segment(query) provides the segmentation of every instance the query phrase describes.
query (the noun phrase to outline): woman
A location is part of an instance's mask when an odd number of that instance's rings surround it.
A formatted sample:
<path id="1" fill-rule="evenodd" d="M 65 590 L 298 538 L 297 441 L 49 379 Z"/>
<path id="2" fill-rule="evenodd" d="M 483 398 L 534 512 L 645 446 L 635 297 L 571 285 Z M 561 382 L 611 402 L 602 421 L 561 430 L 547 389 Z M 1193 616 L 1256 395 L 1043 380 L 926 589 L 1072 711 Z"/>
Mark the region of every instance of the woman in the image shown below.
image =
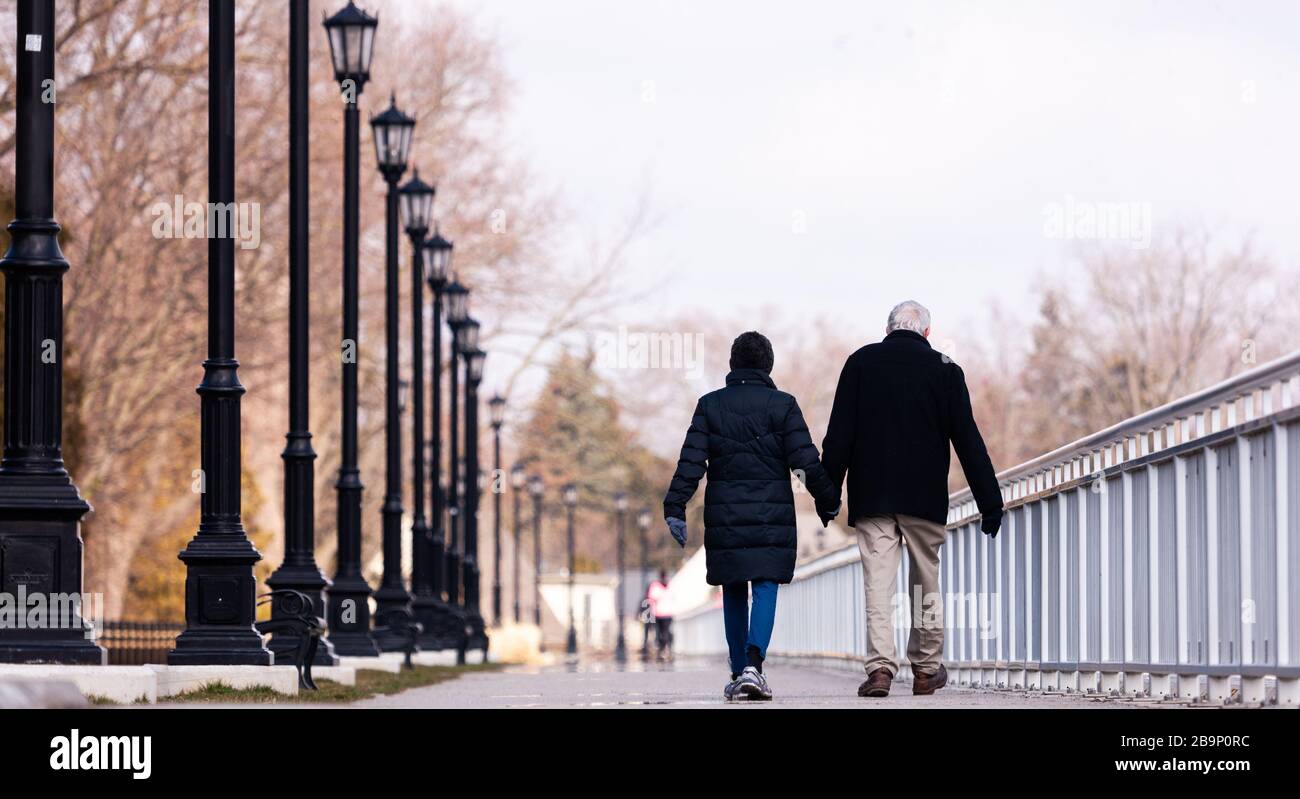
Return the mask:
<path id="1" fill-rule="evenodd" d="M 684 508 L 707 472 L 704 515 L 707 582 L 723 587 L 724 618 L 732 678 L 724 690 L 724 698 L 772 699 L 772 693 L 763 673 L 763 663 L 773 627 L 778 585 L 792 581 L 797 541 L 791 471 L 800 477 L 813 497 L 822 520 L 836 516 L 840 496 L 823 469 L 796 399 L 777 389 L 770 376 L 775 359 L 769 339 L 756 332 L 746 332 L 733 342 L 726 386 L 699 399 L 682 448 L 677 468 L 664 502 L 665 519 L 674 538 L 684 547 L 687 537 Z M 752 613 L 748 601 L 752 587 Z"/>
<path id="2" fill-rule="evenodd" d="M 649 610 L 655 626 L 657 660 L 671 659 L 671 627 L 673 619 L 670 601 L 667 571 L 661 569 L 657 580 L 649 587 L 647 597 L 650 605 Z"/>

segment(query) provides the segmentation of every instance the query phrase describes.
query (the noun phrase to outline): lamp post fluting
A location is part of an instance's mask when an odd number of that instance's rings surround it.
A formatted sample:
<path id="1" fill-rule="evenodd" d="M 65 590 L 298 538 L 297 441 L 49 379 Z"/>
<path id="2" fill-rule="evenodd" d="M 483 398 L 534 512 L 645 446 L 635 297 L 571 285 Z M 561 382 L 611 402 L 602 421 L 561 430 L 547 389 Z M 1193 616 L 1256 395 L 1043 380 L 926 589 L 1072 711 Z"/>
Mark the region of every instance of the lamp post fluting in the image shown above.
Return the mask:
<path id="1" fill-rule="evenodd" d="M 201 514 L 198 532 L 179 556 L 187 568 L 185 599 L 186 627 L 167 656 L 170 665 L 271 665 L 273 657 L 254 628 L 256 584 L 252 567 L 262 558 L 245 533 L 241 518 L 241 398 L 244 391 L 237 374 L 239 364 L 235 357 L 235 240 L 229 236 L 212 236 L 208 242 L 208 350 L 203 379 L 197 390 L 201 405 Z M 236 17 L 235 0 L 209 0 L 209 204 L 235 209 L 235 63 Z"/>
<path id="2" fill-rule="evenodd" d="M 463 518 L 464 553 L 463 558 L 463 588 L 468 640 L 466 649 L 480 649 L 486 654 L 488 643 L 481 607 L 480 574 L 477 560 L 479 509 L 483 476 L 479 466 L 479 399 L 478 390 L 481 383 L 486 354 L 477 347 L 478 323 L 471 319 L 461 326 L 460 332 L 467 337 L 463 356 L 466 362 L 465 429 L 465 511 Z"/>
<path id="3" fill-rule="evenodd" d="M 383 651 L 400 650 L 405 644 L 397 625 L 410 616 L 411 599 L 403 580 L 401 543 L 403 508 L 402 499 L 400 363 L 400 236 L 399 225 L 403 204 L 417 205 L 424 201 L 401 193 L 398 184 L 407 167 L 407 162 L 415 121 L 397 108 L 394 94 L 389 107 L 371 120 L 378 168 L 386 183 L 386 274 L 385 289 L 386 376 L 386 491 L 381 509 L 383 572 L 380 586 L 376 591 L 376 628 L 384 631 L 376 635 L 377 644 Z M 427 231 L 427 213 L 424 224 Z"/>
<path id="4" fill-rule="evenodd" d="M 626 493 L 620 492 L 615 496 L 616 520 L 616 551 L 618 578 L 616 600 L 616 621 L 617 633 L 615 657 L 618 662 L 626 662 L 625 619 L 625 525 L 628 500 Z"/>
<path id="5" fill-rule="evenodd" d="M 577 640 L 574 605 L 576 560 L 575 543 L 575 512 L 578 499 L 578 491 L 576 486 L 571 483 L 564 487 L 562 496 L 566 507 L 567 535 L 567 558 L 568 562 L 567 587 L 568 625 L 566 651 L 567 655 L 577 655 Z"/>
<path id="6" fill-rule="evenodd" d="M 358 461 L 359 261 L 360 123 L 358 100 L 368 80 L 377 20 L 350 2 L 343 9 L 325 21 L 334 69 L 344 102 L 344 145 L 341 372 L 341 461 L 336 485 L 337 529 L 336 570 L 328 594 L 328 637 L 339 656 L 378 656 L 378 650 L 371 633 L 369 602 L 371 591 L 362 574 L 362 500 L 363 490 Z"/>
<path id="7" fill-rule="evenodd" d="M 533 475 L 529 480 L 529 489 L 533 499 L 533 533 L 534 555 L 534 575 L 533 598 L 534 623 L 539 631 L 539 639 L 542 643 L 539 648 L 544 649 L 544 638 L 542 627 L 542 608 L 540 584 L 543 571 L 542 546 L 543 503 L 545 486 L 541 476 Z"/>
<path id="8" fill-rule="evenodd" d="M 310 597 L 316 617 L 325 618 L 324 590 L 329 584 L 315 561 L 314 451 L 309 426 L 310 271 L 309 252 L 310 223 L 309 68 L 310 0 L 290 0 L 289 205 L 289 428 L 282 457 L 285 471 L 284 490 L 284 562 L 266 582 L 272 590 L 297 590 Z M 273 635 L 269 648 L 281 659 L 288 660 L 300 644 L 298 637 L 279 633 Z M 313 663 L 317 665 L 337 665 L 338 659 L 328 638 L 320 640 Z M 288 608 L 283 602 L 272 603 L 272 618 L 279 618 Z"/>
<path id="9" fill-rule="evenodd" d="M 522 520 L 521 515 L 522 497 L 527 485 L 527 476 L 523 464 L 516 464 L 511 471 L 511 488 L 513 501 L 512 516 L 512 539 L 513 543 L 512 576 L 513 620 L 516 625 L 521 624 L 521 586 L 520 582 L 522 551 Z"/>
<path id="10" fill-rule="evenodd" d="M 637 523 L 639 538 L 640 560 L 640 602 L 647 597 L 649 587 L 647 583 L 649 572 L 648 541 L 648 534 L 652 521 L 651 510 L 643 509 L 638 513 Z M 652 621 L 646 619 L 643 623 L 643 634 L 641 652 L 641 658 L 645 660 L 649 658 L 649 637 Z"/>
<path id="11" fill-rule="evenodd" d="M 490 422 L 493 432 L 493 459 L 494 478 L 491 482 L 493 489 L 494 518 L 493 523 L 493 615 L 494 623 L 500 627 L 503 623 L 502 600 L 501 557 L 501 491 L 497 488 L 501 473 L 501 429 L 503 425 L 506 405 L 506 400 L 497 393 L 489 400 Z"/>
<path id="12" fill-rule="evenodd" d="M 106 663 L 106 651 L 89 639 L 89 624 L 81 614 L 83 546 L 79 522 L 90 509 L 65 468 L 62 449 L 63 277 L 70 267 L 60 248 L 54 212 L 55 103 L 44 101 L 55 75 L 55 5 L 54 0 L 18 0 L 16 12 L 16 76 L 11 88 L 16 102 L 15 145 L 15 218 L 9 226 L 10 246 L 0 265 L 5 277 L 3 458 L 0 462 L 0 557 L 4 578 L 0 591 L 15 593 L 10 580 L 33 595 L 70 595 L 76 598 L 69 609 L 43 630 L 10 623 L 0 625 L 0 661 L 100 665 Z"/>
<path id="13" fill-rule="evenodd" d="M 446 547 L 444 561 L 444 575 L 446 599 L 451 606 L 460 606 L 460 563 L 461 507 L 459 459 L 460 450 L 459 425 L 461 360 L 459 346 L 458 328 L 468 317 L 469 290 L 454 280 L 443 292 L 444 310 L 452 336 L 450 359 L 448 440 L 449 448 L 448 498 Z"/>
<path id="14" fill-rule="evenodd" d="M 422 626 L 419 645 L 426 650 L 462 649 L 464 638 L 464 621 L 443 601 L 444 571 L 444 525 L 441 452 L 442 342 L 442 292 L 447 282 L 454 245 L 435 230 L 434 235 L 423 244 L 425 280 L 433 295 L 430 325 L 431 351 L 431 434 L 429 438 L 429 496 L 430 518 L 427 542 L 423 550 L 423 568 L 415 572 L 420 576 L 414 587 L 413 612 Z M 418 548 L 412 557 L 421 557 Z"/>

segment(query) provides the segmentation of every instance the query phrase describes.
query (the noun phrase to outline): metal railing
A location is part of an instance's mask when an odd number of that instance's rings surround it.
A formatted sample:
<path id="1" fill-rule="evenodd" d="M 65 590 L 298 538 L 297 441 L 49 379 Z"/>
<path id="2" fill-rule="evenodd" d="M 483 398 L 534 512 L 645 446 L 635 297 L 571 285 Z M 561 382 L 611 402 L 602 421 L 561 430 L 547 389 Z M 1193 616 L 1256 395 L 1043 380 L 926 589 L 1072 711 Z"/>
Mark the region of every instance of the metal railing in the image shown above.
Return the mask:
<path id="1" fill-rule="evenodd" d="M 1300 353 L 1296 353 L 1076 441 L 998 475 L 1008 514 L 995 540 L 980 533 L 978 511 L 968 488 L 950 497 L 948 542 L 940 552 L 946 662 L 957 684 L 992 689 L 1077 691 L 1198 701 L 1300 704 Z M 863 586 L 855 546 L 848 546 L 800 567 L 780 596 L 772 654 L 851 661 L 863 657 L 865 640 Z M 678 617 L 679 653 L 714 654 L 724 651 L 720 609 L 702 608 Z M 911 616 L 905 550 L 894 632 L 902 654 Z"/>
<path id="2" fill-rule="evenodd" d="M 175 639 L 186 627 L 182 623 L 121 621 L 103 621 L 96 641 L 107 650 L 109 665 L 131 665 L 166 664 L 168 651 L 174 648 Z"/>

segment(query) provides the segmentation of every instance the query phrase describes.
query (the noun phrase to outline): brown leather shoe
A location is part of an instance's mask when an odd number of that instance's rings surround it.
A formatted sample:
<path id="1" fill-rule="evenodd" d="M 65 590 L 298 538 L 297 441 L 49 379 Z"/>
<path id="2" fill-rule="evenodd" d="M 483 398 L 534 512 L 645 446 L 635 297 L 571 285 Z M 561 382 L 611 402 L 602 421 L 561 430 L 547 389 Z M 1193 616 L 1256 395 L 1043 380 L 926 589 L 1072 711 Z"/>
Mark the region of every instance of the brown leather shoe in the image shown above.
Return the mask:
<path id="1" fill-rule="evenodd" d="M 880 667 L 869 674 L 867 679 L 859 686 L 858 693 L 859 697 L 871 697 L 875 698 L 888 697 L 894 676 L 888 668 Z"/>
<path id="2" fill-rule="evenodd" d="M 933 674 L 927 675 L 913 670 L 913 695 L 930 695 L 947 685 L 948 674 L 944 665 L 940 664 L 939 670 Z"/>

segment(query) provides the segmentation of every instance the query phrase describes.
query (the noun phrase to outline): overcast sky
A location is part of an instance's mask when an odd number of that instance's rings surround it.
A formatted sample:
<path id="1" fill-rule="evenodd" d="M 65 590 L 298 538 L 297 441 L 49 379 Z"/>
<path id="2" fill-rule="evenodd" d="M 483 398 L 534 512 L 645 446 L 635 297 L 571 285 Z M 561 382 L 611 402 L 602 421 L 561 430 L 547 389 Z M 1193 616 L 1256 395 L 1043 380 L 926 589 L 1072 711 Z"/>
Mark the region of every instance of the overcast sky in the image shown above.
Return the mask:
<path id="1" fill-rule="evenodd" d="M 779 303 L 795 314 L 832 314 L 876 337 L 893 302 L 914 297 L 933 308 L 937 332 L 946 320 L 971 319 L 993 297 L 1022 312 L 1034 274 L 1057 274 L 1069 264 L 1069 240 L 1045 234 L 1046 219 L 1057 210 L 1101 203 L 1134 203 L 1136 225 L 1148 211 L 1154 235 L 1180 219 L 1254 232 L 1262 248 L 1287 263 L 1300 262 L 1300 161 L 1295 154 L 1300 138 L 1300 4 L 1177 1 L 931 3 L 726 0 L 450 0 L 499 33 L 517 93 L 509 141 L 562 191 L 581 229 L 611 228 L 647 187 L 664 221 L 635 252 L 636 279 L 676 277 L 666 302 L 734 310 Z"/>

